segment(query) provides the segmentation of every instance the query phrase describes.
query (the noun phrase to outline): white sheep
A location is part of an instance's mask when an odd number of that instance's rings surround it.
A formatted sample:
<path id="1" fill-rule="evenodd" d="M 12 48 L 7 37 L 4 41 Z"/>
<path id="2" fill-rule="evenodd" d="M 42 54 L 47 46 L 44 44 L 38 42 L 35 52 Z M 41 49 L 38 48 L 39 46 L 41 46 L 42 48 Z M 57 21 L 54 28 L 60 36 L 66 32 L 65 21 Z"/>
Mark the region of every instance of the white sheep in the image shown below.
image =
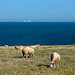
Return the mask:
<path id="1" fill-rule="evenodd" d="M 29 46 L 35 49 L 36 48 L 40 47 L 40 45 L 39 44 L 31 46 Z"/>
<path id="2" fill-rule="evenodd" d="M 59 63 L 60 59 L 60 54 L 59 54 L 55 52 L 54 51 L 51 55 L 51 60 L 50 67 L 54 67 L 53 66 L 55 67 L 55 64 Z M 58 64 L 58 66 L 59 66 L 59 65 Z"/>
<path id="3" fill-rule="evenodd" d="M 22 49 L 23 58 L 25 54 L 25 56 L 26 58 L 28 54 L 30 58 L 32 56 L 34 55 L 34 49 L 30 47 L 26 47 Z"/>
<path id="4" fill-rule="evenodd" d="M 15 49 L 20 50 L 21 50 L 25 47 L 21 46 L 15 46 Z"/>
<path id="5" fill-rule="evenodd" d="M 8 45 L 4 45 L 4 47 L 8 47 Z"/>

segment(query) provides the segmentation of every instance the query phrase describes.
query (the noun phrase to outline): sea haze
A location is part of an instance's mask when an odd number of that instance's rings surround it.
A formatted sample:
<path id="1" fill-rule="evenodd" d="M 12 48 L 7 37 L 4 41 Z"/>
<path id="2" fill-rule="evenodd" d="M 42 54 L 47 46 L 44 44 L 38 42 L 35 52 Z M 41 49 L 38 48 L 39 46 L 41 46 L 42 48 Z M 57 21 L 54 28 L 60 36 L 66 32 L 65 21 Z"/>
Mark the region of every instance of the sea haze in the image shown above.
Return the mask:
<path id="1" fill-rule="evenodd" d="M 6 44 L 10 46 L 21 45 L 27 46 L 39 44 L 42 45 L 66 45 L 75 44 L 75 22 L 0 22 L 0 46 L 2 46 L 6 45 Z"/>

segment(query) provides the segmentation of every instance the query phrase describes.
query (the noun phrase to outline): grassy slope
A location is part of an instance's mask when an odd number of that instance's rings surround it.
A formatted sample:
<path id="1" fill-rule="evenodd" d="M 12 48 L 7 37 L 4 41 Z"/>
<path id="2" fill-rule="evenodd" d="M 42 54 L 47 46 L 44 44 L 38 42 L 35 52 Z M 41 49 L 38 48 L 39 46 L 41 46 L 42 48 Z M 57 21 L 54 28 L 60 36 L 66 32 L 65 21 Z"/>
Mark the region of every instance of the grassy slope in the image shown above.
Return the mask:
<path id="1" fill-rule="evenodd" d="M 15 50 L 14 47 L 10 47 L 6 48 L 4 47 L 0 47 L 0 75 L 75 75 L 75 45 L 66 45 L 62 46 L 44 46 L 40 47 L 38 50 L 35 50 L 35 54 L 34 57 L 30 58 L 22 58 L 22 52 L 20 51 Z M 50 61 L 49 56 L 50 58 L 50 54 L 53 52 L 58 52 L 61 56 L 60 67 L 51 68 L 49 67 L 50 63 L 49 63 Z"/>

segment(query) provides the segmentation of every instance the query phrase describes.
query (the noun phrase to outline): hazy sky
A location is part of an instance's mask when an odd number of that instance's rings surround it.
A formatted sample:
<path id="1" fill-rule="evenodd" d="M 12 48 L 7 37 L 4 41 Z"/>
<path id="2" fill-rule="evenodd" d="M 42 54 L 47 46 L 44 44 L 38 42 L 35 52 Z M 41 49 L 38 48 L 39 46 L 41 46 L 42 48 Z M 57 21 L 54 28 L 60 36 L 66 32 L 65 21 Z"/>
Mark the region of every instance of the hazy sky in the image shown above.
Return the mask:
<path id="1" fill-rule="evenodd" d="M 75 0 L 0 0 L 0 21 L 22 21 L 26 20 L 37 21 L 47 21 L 51 22 L 55 21 L 53 22 L 60 21 L 58 22 L 63 21 L 68 21 L 75 22 Z"/>

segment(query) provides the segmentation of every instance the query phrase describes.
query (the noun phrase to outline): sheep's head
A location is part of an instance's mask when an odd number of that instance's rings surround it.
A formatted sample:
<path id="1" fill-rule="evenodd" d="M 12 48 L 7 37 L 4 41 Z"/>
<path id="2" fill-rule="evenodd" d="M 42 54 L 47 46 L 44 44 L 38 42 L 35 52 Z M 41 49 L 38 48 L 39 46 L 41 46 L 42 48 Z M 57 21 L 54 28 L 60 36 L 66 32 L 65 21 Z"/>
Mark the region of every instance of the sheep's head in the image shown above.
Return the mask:
<path id="1" fill-rule="evenodd" d="M 36 47 L 34 48 L 38 48 L 37 49 L 41 46 L 38 44 L 34 46 Z"/>
<path id="2" fill-rule="evenodd" d="M 40 46 L 39 43 L 38 45 L 37 43 L 39 49 Z"/>
<path id="3" fill-rule="evenodd" d="M 53 67 L 54 66 L 54 62 L 50 62 L 50 67 Z"/>
<path id="4" fill-rule="evenodd" d="M 16 48 L 14 49 L 19 50 L 17 46 L 14 47 Z"/>

